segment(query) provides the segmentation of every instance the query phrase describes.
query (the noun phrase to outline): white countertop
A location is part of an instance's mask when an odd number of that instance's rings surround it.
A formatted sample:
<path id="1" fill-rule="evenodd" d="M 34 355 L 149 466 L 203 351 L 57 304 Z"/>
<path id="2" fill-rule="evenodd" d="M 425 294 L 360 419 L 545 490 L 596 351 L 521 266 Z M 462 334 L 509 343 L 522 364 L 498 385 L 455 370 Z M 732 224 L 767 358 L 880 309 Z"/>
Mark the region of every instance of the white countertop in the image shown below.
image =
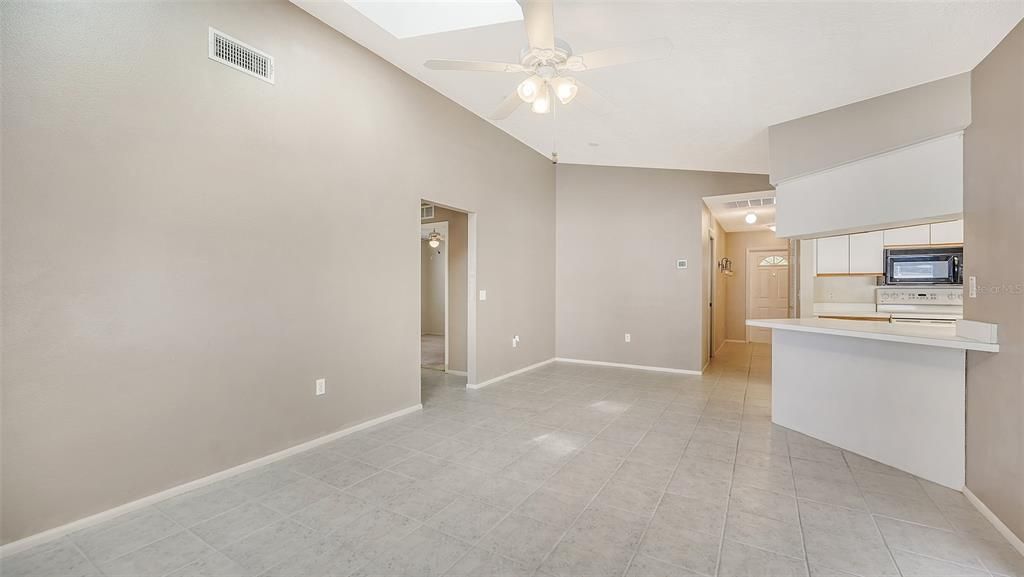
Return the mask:
<path id="1" fill-rule="evenodd" d="M 933 326 L 924 326 L 908 324 L 895 324 L 873 321 L 811 318 L 798 319 L 767 319 L 747 320 L 746 325 L 774 329 L 895 342 L 899 342 L 937 347 L 990 352 L 999 352 L 999 345 L 957 336 L 955 327 Z"/>

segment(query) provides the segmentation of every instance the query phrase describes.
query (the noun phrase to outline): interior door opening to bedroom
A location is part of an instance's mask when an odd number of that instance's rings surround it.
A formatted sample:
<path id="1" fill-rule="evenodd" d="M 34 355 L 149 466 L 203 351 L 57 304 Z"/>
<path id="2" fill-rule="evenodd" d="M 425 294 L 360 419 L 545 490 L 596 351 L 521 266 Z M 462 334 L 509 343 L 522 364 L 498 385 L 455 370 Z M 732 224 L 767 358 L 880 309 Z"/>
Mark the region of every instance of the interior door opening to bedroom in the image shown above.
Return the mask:
<path id="1" fill-rule="evenodd" d="M 470 214 L 442 206 L 423 200 L 420 207 L 420 352 L 421 378 L 425 393 L 429 385 L 464 387 L 469 370 L 469 309 L 468 305 L 469 285 L 469 258 Z"/>

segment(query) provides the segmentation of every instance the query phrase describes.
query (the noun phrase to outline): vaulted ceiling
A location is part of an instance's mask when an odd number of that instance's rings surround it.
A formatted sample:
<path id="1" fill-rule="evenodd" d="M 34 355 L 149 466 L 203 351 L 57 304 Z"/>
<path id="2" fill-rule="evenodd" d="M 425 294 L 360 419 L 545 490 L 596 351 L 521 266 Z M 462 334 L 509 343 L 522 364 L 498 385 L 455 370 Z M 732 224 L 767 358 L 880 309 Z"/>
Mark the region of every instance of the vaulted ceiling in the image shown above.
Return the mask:
<path id="1" fill-rule="evenodd" d="M 614 103 L 613 111 L 600 115 L 574 102 L 556 109 L 556 114 L 538 115 L 521 106 L 510 118 L 491 123 L 545 155 L 557 150 L 561 162 L 590 164 L 767 173 L 768 167 L 767 126 L 970 70 L 1024 17 L 1024 1 L 805 2 L 557 1 L 554 5 L 555 33 L 578 53 L 660 37 L 670 38 L 674 50 L 664 59 L 577 73 L 578 77 Z M 343 0 L 293 0 L 297 5 L 476 114 L 486 119 L 525 75 L 487 72 L 429 71 L 422 64 L 428 58 L 473 59 L 516 62 L 527 41 L 521 20 L 397 39 Z M 436 3 L 457 10 L 458 0 Z M 409 1 L 421 5 L 432 0 Z"/>

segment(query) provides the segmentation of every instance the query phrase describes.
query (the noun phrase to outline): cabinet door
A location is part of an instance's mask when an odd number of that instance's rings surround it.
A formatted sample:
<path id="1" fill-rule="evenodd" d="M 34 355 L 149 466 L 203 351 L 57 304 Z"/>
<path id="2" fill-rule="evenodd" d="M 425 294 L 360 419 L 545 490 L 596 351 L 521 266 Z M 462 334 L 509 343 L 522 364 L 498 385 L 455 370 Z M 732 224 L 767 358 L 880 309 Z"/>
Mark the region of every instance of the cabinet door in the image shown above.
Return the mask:
<path id="1" fill-rule="evenodd" d="M 954 221 L 930 224 L 930 244 L 963 244 L 963 220 Z"/>
<path id="2" fill-rule="evenodd" d="M 884 230 L 884 246 L 905 245 L 926 245 L 930 244 L 930 225 L 919 225 L 917 226 L 906 227 Z"/>
<path id="3" fill-rule="evenodd" d="M 854 274 L 882 274 L 884 266 L 883 230 L 849 235 L 849 273 Z"/>
<path id="4" fill-rule="evenodd" d="M 849 274 L 850 268 L 849 235 L 821 238 L 816 240 L 817 268 L 817 274 Z"/>

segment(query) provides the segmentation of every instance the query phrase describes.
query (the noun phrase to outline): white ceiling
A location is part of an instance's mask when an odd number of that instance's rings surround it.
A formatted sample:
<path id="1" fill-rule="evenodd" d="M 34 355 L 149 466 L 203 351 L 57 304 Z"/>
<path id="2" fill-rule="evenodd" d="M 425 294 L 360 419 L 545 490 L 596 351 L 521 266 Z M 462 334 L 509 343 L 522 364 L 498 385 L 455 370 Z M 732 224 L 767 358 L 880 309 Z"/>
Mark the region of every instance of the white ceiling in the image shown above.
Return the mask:
<path id="1" fill-rule="evenodd" d="M 703 199 L 712 214 L 726 232 L 741 232 L 770 230 L 766 227 L 775 223 L 776 208 L 774 204 L 759 207 L 761 199 L 769 198 L 774 199 L 776 195 L 774 190 L 705 197 Z M 745 217 L 751 211 L 757 216 L 757 221 L 753 224 L 745 223 Z M 729 203 L 746 204 L 748 200 L 755 206 L 734 207 Z"/>
<path id="2" fill-rule="evenodd" d="M 669 37 L 675 50 L 665 59 L 578 73 L 579 77 L 616 104 L 615 111 L 600 117 L 575 102 L 558 109 L 556 116 L 532 114 L 525 106 L 495 125 L 546 156 L 556 149 L 562 162 L 571 163 L 767 173 L 768 165 L 767 126 L 970 70 L 1024 17 L 1024 1 L 801 2 L 570 1 L 555 1 L 555 32 L 579 53 L 657 37 Z M 295 4 L 485 119 L 525 75 L 503 73 L 436 71 L 422 67 L 427 58 L 516 61 L 526 41 L 521 20 L 398 40 L 342 0 L 292 0 Z M 437 1 L 448 9 L 464 0 Z"/>

